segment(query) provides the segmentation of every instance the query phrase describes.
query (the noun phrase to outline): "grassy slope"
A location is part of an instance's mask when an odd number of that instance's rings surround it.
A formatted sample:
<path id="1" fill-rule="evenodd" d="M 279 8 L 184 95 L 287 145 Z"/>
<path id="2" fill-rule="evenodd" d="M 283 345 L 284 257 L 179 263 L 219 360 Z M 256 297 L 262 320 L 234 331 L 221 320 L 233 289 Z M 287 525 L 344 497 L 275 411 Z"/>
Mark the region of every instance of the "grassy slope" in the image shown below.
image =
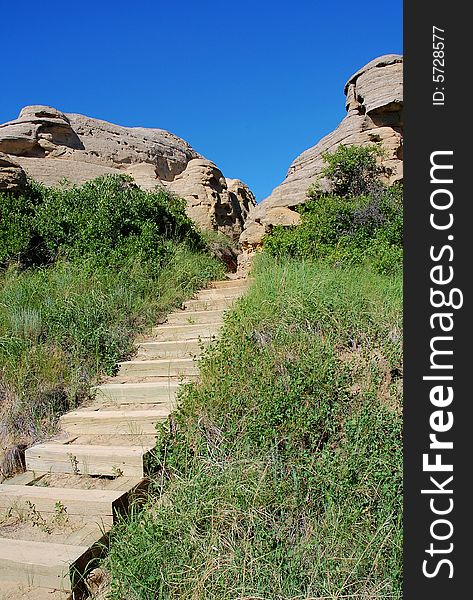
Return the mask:
<path id="1" fill-rule="evenodd" d="M 190 296 L 211 279 L 222 276 L 222 266 L 208 255 L 191 251 L 183 247 L 156 279 L 152 279 L 138 266 L 133 270 L 115 271 L 74 263 L 59 263 L 55 266 L 18 273 L 11 271 L 0 278 L 0 413 L 1 417 L 0 446 L 6 447 L 13 443 L 30 443 L 35 439 L 53 432 L 57 416 L 75 405 L 88 394 L 89 387 L 98 373 L 112 373 L 117 361 L 132 351 L 133 339 L 140 330 L 155 323 L 158 318 Z"/>
<path id="2" fill-rule="evenodd" d="M 88 395 L 90 386 L 100 373 L 112 373 L 118 360 L 132 352 L 135 334 L 150 325 L 209 281 L 223 276 L 225 267 L 206 250 L 206 244 L 184 213 L 184 203 L 161 192 L 146 193 L 131 185 L 127 178 L 98 178 L 78 188 L 50 189 L 33 184 L 26 197 L 14 198 L 0 194 L 0 302 L 0 473 L 8 473 L 13 465 L 8 447 L 18 444 L 28 444 L 53 432 L 59 415 L 77 404 Z"/>
<path id="3" fill-rule="evenodd" d="M 264 254 L 256 268 L 254 284 L 227 320 L 221 342 L 202 360 L 202 382 L 187 386 L 182 398 L 182 407 L 167 427 L 161 430 L 156 452 L 156 475 L 149 508 L 115 528 L 108 565 L 112 575 L 113 598 L 135 599 L 244 599 L 401 598 L 401 549 L 402 457 L 400 404 L 401 344 L 401 275 L 384 276 L 364 267 L 334 268 L 318 262 L 287 259 L 282 264 Z"/>

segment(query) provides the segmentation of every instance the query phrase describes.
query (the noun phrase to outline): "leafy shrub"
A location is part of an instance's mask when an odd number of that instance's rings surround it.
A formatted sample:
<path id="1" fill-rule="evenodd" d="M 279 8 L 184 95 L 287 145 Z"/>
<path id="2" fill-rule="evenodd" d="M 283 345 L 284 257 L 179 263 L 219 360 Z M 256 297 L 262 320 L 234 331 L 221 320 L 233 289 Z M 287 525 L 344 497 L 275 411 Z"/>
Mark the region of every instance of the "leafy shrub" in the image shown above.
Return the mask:
<path id="1" fill-rule="evenodd" d="M 289 227 L 277 226 L 264 241 L 264 248 L 275 257 L 290 256 L 300 258 L 325 258 L 333 264 L 362 264 L 368 260 L 381 272 L 387 274 L 400 269 L 402 265 L 403 227 L 402 186 L 397 184 L 388 188 L 379 179 L 384 170 L 376 163 L 376 158 L 381 152 L 377 146 L 359 147 L 341 145 L 334 154 L 324 154 L 324 160 L 328 164 L 322 172 L 332 184 L 333 193 L 323 193 L 316 188 L 309 189 L 307 202 L 297 208 L 302 217 L 300 225 Z"/>
<path id="2" fill-rule="evenodd" d="M 368 196 L 354 197 L 344 197 L 332 195 L 324 195 L 308 201 L 299 208 L 302 219 L 300 225 L 289 227 L 276 226 L 272 232 L 264 241 L 264 247 L 271 255 L 279 257 L 288 256 L 300 258 L 325 258 L 333 264 L 362 264 L 369 260 L 381 272 L 388 273 L 400 268 L 402 264 L 402 238 L 403 234 L 402 189 L 399 185 Z"/>
<path id="3" fill-rule="evenodd" d="M 348 146 L 340 144 L 335 152 L 321 154 L 326 165 L 322 170 L 322 175 L 329 181 L 332 193 L 342 196 L 356 196 L 368 194 L 379 188 L 381 175 L 389 174 L 385 166 L 380 165 L 377 159 L 386 155 L 383 149 L 376 145 L 362 146 Z M 317 193 L 317 186 L 311 189 L 311 193 Z"/>
<path id="4" fill-rule="evenodd" d="M 184 201 L 164 191 L 146 192 L 137 187 L 128 176 L 107 175 L 86 183 L 81 186 L 49 188 L 36 184 L 31 184 L 30 196 L 16 199 L 3 195 L 0 204 L 10 225 L 5 228 L 0 239 L 0 263 L 19 258 L 22 264 L 49 264 L 61 257 L 71 260 L 92 258 L 98 264 L 119 267 L 131 260 L 146 264 L 151 271 L 157 272 L 162 264 L 172 256 L 174 242 L 183 242 L 195 249 L 203 249 L 206 245 L 186 214 Z M 28 223 L 20 235 L 19 230 Z"/>
<path id="5" fill-rule="evenodd" d="M 4 192 L 0 192 L 0 266 L 5 264 L 9 261 L 25 262 L 29 264 L 31 255 L 34 255 L 38 251 L 33 248 L 38 244 L 37 236 L 35 236 L 33 223 L 35 216 L 37 206 L 42 200 L 41 196 L 36 193 L 34 184 L 31 184 L 27 194 L 18 197 Z"/>

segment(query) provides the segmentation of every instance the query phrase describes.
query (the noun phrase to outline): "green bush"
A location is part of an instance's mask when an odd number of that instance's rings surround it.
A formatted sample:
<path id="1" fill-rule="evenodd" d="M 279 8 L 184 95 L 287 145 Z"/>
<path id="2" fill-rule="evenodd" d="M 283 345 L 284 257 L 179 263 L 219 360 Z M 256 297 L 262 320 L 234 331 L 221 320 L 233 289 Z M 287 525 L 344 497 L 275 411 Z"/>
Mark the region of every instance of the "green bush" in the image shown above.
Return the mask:
<path id="1" fill-rule="evenodd" d="M 35 248 L 39 241 L 34 231 L 34 222 L 37 206 L 42 200 L 41 195 L 35 192 L 35 188 L 32 184 L 26 195 L 14 196 L 0 191 L 0 267 L 6 265 L 9 261 L 20 262 L 30 262 L 30 258 L 40 251 Z"/>
<path id="2" fill-rule="evenodd" d="M 324 258 L 334 265 L 347 264 L 358 265 L 371 262 L 379 272 L 387 274 L 401 269 L 403 253 L 403 220 L 402 187 L 399 183 L 387 188 L 379 177 L 385 173 L 385 169 L 378 165 L 376 158 L 384 154 L 377 146 L 362 147 L 341 145 L 334 154 L 324 154 L 323 158 L 327 165 L 322 172 L 331 185 L 332 193 L 322 193 L 316 186 L 309 189 L 307 202 L 296 208 L 301 214 L 301 225 L 289 227 L 276 226 L 264 241 L 264 248 L 272 255 L 278 257 L 289 256 L 297 258 Z"/>
<path id="3" fill-rule="evenodd" d="M 364 146 L 346 145 L 340 144 L 335 152 L 321 154 L 326 165 L 322 170 L 322 176 L 328 180 L 333 194 L 343 196 L 356 196 L 368 194 L 379 188 L 381 175 L 389 174 L 387 168 L 378 163 L 378 159 L 384 157 L 385 153 L 383 149 L 375 145 Z M 310 191 L 317 194 L 317 186 Z"/>
<path id="4" fill-rule="evenodd" d="M 92 258 L 98 264 L 121 267 L 131 260 L 146 264 L 151 271 L 158 271 L 160 267 L 172 254 L 174 242 L 183 242 L 196 249 L 203 249 L 206 245 L 185 212 L 185 202 L 164 191 L 146 192 L 137 187 L 128 176 L 109 175 L 95 179 L 81 186 L 48 188 L 32 183 L 29 196 L 17 199 L 4 195 L 0 199 L 2 215 L 9 224 L 0 229 L 0 263 L 18 259 L 24 264 L 50 264 L 59 258 L 72 260 Z"/>
<path id="5" fill-rule="evenodd" d="M 301 225 L 289 227 L 276 226 L 264 242 L 264 247 L 271 255 L 279 257 L 288 256 L 299 258 L 325 258 L 332 264 L 362 264 L 369 261 L 381 272 L 386 273 L 401 269 L 402 264 L 403 224 L 402 199 L 402 188 L 397 185 L 368 196 L 354 197 L 346 197 L 331 195 L 323 195 L 311 200 L 300 206 Z"/>

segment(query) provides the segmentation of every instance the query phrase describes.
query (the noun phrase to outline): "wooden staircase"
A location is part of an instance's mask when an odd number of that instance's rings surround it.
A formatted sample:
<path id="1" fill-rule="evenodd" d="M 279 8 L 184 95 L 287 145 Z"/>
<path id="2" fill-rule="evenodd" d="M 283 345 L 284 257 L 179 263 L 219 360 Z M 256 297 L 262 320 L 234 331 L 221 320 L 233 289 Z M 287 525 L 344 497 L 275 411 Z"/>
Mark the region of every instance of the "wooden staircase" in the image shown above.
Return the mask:
<path id="1" fill-rule="evenodd" d="M 26 449 L 26 472 L 0 484 L 0 599 L 19 600 L 23 598 L 61 600 L 83 597 L 85 576 L 106 546 L 107 536 L 114 522 L 147 489 L 146 468 L 147 457 L 154 446 L 156 423 L 165 420 L 176 405 L 176 394 L 181 383 L 198 377 L 198 368 L 195 361 L 204 347 L 214 339 L 222 323 L 225 311 L 248 288 L 245 279 L 215 282 L 183 305 L 183 309 L 169 314 L 166 323 L 153 329 L 151 335 L 139 341 L 135 359 L 119 363 L 118 375 L 95 388 L 95 398 L 91 404 L 65 414 L 60 419 L 61 433 L 53 439 Z"/>

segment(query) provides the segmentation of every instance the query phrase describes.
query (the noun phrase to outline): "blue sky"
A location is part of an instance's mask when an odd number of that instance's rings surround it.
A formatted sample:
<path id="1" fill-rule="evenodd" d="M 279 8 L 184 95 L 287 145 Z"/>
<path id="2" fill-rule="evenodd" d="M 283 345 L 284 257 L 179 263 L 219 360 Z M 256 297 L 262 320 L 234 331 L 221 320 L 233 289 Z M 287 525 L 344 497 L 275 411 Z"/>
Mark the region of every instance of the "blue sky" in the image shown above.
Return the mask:
<path id="1" fill-rule="evenodd" d="M 240 178 L 252 188 L 259 201 L 283 180 L 292 159 L 332 130 L 344 116 L 343 85 L 349 76 L 368 61 L 384 53 L 402 53 L 402 3 L 367 0 L 361 3 L 345 0 L 336 1 L 198 0 L 111 1 L 105 0 L 18 2 L 0 1 L 0 30 L 4 58 L 0 86 L 0 123 L 15 118 L 24 104 L 48 104 L 66 112 L 77 112 L 127 126 L 160 127 L 183 137 L 198 151 L 216 163 L 227 177 Z"/>

